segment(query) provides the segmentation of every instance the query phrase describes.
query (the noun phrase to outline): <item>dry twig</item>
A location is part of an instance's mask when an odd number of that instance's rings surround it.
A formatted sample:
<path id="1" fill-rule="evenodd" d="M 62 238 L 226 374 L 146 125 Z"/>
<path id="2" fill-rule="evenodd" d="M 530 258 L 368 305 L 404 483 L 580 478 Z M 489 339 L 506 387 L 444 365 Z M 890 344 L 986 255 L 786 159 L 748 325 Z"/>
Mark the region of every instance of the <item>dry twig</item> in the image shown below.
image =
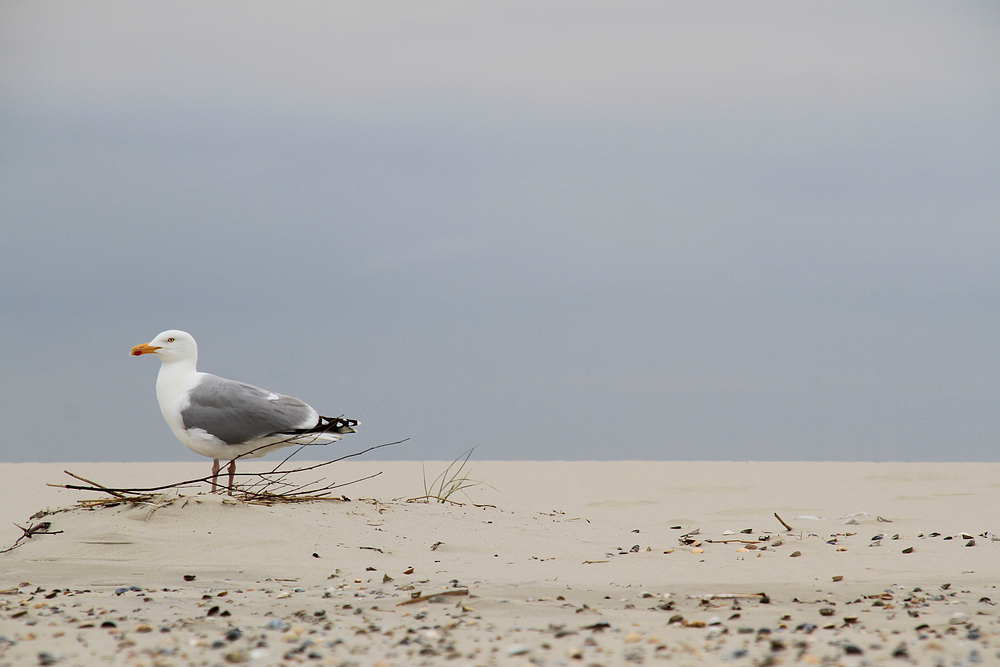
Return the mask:
<path id="1" fill-rule="evenodd" d="M 303 502 L 315 500 L 331 500 L 330 491 L 382 474 L 378 473 L 344 483 L 321 486 L 323 479 L 295 486 L 284 480 L 288 475 L 309 471 L 326 466 L 385 447 L 406 443 L 408 439 L 377 445 L 318 464 L 283 470 L 279 469 L 294 455 L 307 445 L 302 445 L 270 471 L 261 473 L 236 473 L 236 477 L 248 477 L 257 479 L 254 483 L 242 488 L 237 486 L 233 491 L 241 501 L 271 505 L 280 502 Z M 98 501 L 81 501 L 91 506 L 96 505 L 112 506 L 118 502 L 147 503 L 153 499 L 151 493 L 164 490 L 186 488 L 212 479 L 212 475 L 154 487 L 138 488 L 111 488 L 86 479 L 68 471 L 63 471 L 68 475 L 85 482 L 91 486 L 68 484 L 47 484 L 53 487 L 107 493 L 115 497 Z"/>
<path id="2" fill-rule="evenodd" d="M 47 530 L 51 527 L 51 522 L 42 522 L 38 524 L 31 524 L 26 528 L 15 523 L 14 525 L 22 530 L 22 534 L 15 542 L 12 546 L 6 549 L 0 550 L 0 553 L 6 553 L 11 551 L 21 545 L 22 541 L 26 539 L 31 539 L 33 536 L 42 534 L 51 535 L 62 533 L 64 531 L 51 531 Z"/>

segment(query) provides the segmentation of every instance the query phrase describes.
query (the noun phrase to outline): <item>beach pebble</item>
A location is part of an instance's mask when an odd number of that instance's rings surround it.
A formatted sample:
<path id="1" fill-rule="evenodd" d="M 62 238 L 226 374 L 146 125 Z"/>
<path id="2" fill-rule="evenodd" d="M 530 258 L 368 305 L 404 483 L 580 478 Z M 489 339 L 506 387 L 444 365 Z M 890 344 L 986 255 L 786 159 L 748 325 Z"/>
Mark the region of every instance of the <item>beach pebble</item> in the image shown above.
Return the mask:
<path id="1" fill-rule="evenodd" d="M 225 654 L 224 658 L 228 663 L 237 664 L 247 662 L 251 657 L 249 653 L 244 649 L 238 649 Z"/>
<path id="2" fill-rule="evenodd" d="M 967 623 L 969 621 L 969 617 L 967 614 L 960 612 L 955 612 L 949 620 L 949 623 L 956 625 Z"/>
<path id="3" fill-rule="evenodd" d="M 526 646 L 522 644 L 515 644 L 507 647 L 506 653 L 508 656 L 512 656 L 523 655 L 528 653 L 530 649 Z"/>

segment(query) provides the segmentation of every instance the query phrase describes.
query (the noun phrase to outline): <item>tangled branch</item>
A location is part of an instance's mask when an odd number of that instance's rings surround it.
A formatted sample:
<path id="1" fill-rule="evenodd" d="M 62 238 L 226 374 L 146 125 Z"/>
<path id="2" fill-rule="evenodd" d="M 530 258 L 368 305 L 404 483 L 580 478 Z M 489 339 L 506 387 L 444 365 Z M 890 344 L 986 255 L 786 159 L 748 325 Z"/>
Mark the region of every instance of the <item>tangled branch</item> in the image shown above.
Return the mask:
<path id="1" fill-rule="evenodd" d="M 248 478 L 249 484 L 235 485 L 231 492 L 234 498 L 245 502 L 261 504 L 273 504 L 281 502 L 302 502 L 333 499 L 332 491 L 377 476 L 381 472 L 343 483 L 326 483 L 325 477 L 305 483 L 294 483 L 287 478 L 291 475 L 314 470 L 385 447 L 397 445 L 410 439 L 377 445 L 324 462 L 295 468 L 283 468 L 288 461 L 305 447 L 314 445 L 301 445 L 269 471 L 254 473 L 236 473 L 236 477 Z M 153 502 L 153 493 L 192 487 L 197 484 L 212 481 L 213 475 L 152 487 L 113 488 L 103 485 L 68 471 L 63 471 L 68 475 L 87 484 L 47 484 L 53 487 L 107 493 L 113 497 L 93 502 L 91 504 L 109 505 L 126 502 L 139 504 Z M 251 455 L 258 450 L 253 450 L 233 459 L 237 460 Z"/>

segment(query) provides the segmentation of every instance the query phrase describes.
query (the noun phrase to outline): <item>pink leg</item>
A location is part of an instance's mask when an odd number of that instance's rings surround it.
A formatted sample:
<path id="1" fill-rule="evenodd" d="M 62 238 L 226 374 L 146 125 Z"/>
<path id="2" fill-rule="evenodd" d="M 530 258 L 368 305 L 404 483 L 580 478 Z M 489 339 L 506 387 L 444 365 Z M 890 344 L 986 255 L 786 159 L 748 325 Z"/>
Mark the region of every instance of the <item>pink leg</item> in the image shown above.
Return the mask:
<path id="1" fill-rule="evenodd" d="M 228 466 L 229 478 L 229 495 L 231 496 L 234 489 L 234 480 L 236 469 L 236 461 L 232 460 Z"/>
<path id="2" fill-rule="evenodd" d="M 220 462 L 218 459 L 213 460 L 211 487 L 211 492 L 214 493 L 216 492 L 217 484 L 217 479 L 218 473 L 220 469 Z"/>

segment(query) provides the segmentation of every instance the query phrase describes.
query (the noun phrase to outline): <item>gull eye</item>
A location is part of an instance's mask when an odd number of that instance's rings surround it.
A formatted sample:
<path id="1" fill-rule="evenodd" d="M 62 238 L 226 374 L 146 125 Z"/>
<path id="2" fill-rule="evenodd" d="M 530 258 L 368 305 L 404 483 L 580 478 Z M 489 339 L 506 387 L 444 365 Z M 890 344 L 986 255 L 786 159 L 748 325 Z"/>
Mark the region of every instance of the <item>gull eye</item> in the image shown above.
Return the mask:
<path id="1" fill-rule="evenodd" d="M 169 338 L 168 338 L 166 342 L 171 343 L 175 341 L 175 338 L 171 337 Z"/>

